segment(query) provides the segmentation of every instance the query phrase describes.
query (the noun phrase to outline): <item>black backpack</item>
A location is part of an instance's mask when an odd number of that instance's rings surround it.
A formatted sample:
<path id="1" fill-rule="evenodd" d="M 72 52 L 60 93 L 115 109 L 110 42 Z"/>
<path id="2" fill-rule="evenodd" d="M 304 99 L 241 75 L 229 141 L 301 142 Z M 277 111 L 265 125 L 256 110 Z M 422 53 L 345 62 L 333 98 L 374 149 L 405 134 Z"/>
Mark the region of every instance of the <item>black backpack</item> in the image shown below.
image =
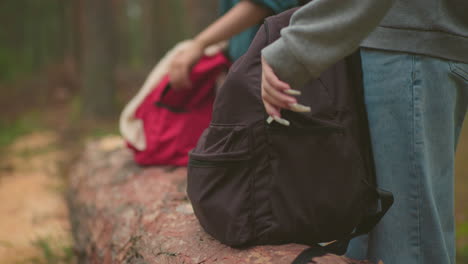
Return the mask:
<path id="1" fill-rule="evenodd" d="M 333 65 L 318 78 L 310 81 L 301 90 L 302 94 L 298 99 L 300 103 L 311 107 L 311 113 L 300 113 L 283 110 L 281 115 L 291 123 L 288 127 L 275 122 L 268 123 L 261 97 L 261 49 L 280 37 L 280 30 L 289 24 L 293 9 L 267 19 L 257 34 L 247 53 L 232 65 L 225 82 L 218 92 L 214 105 L 212 122 L 202 135 L 195 149 L 191 150 L 188 171 L 188 195 L 200 224 L 212 236 L 223 243 L 235 247 L 271 244 L 298 243 L 314 246 L 298 257 L 294 263 L 301 263 L 315 256 L 330 252 L 341 255 L 345 253 L 349 240 L 358 235 L 368 233 L 384 215 L 393 202 L 392 194 L 376 188 L 367 117 L 363 100 L 360 57 L 357 52 Z M 337 241 L 321 248 L 316 243 Z"/>

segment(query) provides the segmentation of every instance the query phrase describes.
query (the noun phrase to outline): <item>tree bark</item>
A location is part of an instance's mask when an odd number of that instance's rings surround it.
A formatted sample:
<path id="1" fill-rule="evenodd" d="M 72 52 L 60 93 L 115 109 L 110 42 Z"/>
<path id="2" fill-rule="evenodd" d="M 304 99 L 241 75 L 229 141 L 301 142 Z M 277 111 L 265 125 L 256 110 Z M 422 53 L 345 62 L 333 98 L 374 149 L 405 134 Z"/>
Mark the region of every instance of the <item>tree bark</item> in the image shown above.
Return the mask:
<path id="1" fill-rule="evenodd" d="M 120 264 L 141 264 L 145 263 L 170 264 L 239 264 L 280 264 L 289 263 L 308 246 L 294 244 L 252 247 L 241 250 L 228 247 L 219 243 L 203 231 L 194 214 L 190 203 L 186 196 L 186 168 L 156 167 L 139 167 L 133 162 L 132 154 L 118 137 L 109 137 L 90 143 L 74 168 L 69 181 L 69 203 L 76 251 L 80 259 L 79 263 Z M 344 263 L 327 259 L 323 259 L 314 263 Z M 348 260 L 350 264 L 372 264 L 366 261 Z"/>

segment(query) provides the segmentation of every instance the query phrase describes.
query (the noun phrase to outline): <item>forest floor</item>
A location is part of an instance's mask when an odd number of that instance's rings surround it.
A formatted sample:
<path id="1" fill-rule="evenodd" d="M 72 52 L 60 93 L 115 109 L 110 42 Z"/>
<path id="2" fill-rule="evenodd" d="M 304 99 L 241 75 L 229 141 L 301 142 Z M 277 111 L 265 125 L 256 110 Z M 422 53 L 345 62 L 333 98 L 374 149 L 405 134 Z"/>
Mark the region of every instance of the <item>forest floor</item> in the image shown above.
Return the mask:
<path id="1" fill-rule="evenodd" d="M 67 208 L 64 198 L 65 182 L 61 174 L 60 166 L 65 160 L 64 149 L 60 148 L 58 134 L 53 131 L 41 131 L 25 135 L 18 138 L 7 148 L 8 155 L 2 158 L 0 168 L 2 172 L 0 178 L 0 220 L 0 263 L 10 264 L 17 263 L 46 264 L 73 263 L 74 254 Z"/>
<path id="2" fill-rule="evenodd" d="M 116 133 L 117 127 L 116 121 L 97 123 L 81 123 L 76 120 L 75 115 L 76 110 L 73 103 L 53 105 L 43 109 L 37 108 L 20 114 L 14 113 L 16 118 L 0 122 L 0 264 L 72 264 L 76 263 L 72 234 L 66 200 L 68 175 L 80 153 L 84 144 L 88 140 Z"/>

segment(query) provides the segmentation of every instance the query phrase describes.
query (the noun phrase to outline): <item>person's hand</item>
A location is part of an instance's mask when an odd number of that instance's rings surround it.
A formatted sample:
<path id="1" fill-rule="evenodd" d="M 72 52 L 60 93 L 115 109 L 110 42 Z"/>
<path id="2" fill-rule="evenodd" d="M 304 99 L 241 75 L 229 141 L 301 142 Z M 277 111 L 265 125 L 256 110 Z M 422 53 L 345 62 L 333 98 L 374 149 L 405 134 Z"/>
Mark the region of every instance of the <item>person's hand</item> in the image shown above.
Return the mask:
<path id="1" fill-rule="evenodd" d="M 189 79 L 191 67 L 202 57 L 204 51 L 204 47 L 196 41 L 194 41 L 185 48 L 177 53 L 172 60 L 169 67 L 169 77 L 172 88 L 176 90 L 187 89 L 191 87 L 190 79 Z"/>
<path id="2" fill-rule="evenodd" d="M 280 80 L 275 74 L 264 58 L 262 56 L 262 79 L 261 90 L 262 98 L 266 112 L 275 120 L 284 125 L 288 125 L 290 123 L 287 120 L 281 119 L 281 109 L 287 109 L 298 112 L 309 112 L 311 111 L 310 107 L 298 104 L 297 99 L 290 95 L 300 95 L 300 91 L 294 90 L 286 83 Z"/>
<path id="3" fill-rule="evenodd" d="M 285 94 L 285 91 L 291 90 L 290 86 L 286 83 L 278 79 L 273 70 L 262 56 L 262 69 L 261 90 L 262 98 L 266 111 L 270 116 L 275 117 L 281 117 L 280 110 L 285 108 L 289 108 L 291 104 L 297 103 L 296 98 Z"/>

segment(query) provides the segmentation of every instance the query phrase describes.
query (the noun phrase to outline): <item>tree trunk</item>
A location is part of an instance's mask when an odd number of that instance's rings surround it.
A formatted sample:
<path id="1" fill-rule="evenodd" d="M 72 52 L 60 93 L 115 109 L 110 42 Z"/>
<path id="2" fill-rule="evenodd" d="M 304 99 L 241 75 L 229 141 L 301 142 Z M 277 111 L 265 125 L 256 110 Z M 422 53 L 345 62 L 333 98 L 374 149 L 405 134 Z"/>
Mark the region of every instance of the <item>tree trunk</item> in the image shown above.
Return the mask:
<path id="1" fill-rule="evenodd" d="M 72 20 L 72 24 L 71 28 L 72 34 L 72 38 L 71 43 L 74 60 L 77 68 L 80 72 L 82 69 L 82 63 L 83 41 L 82 41 L 84 34 L 84 26 L 83 19 L 84 21 L 83 6 L 83 0 L 71 0 L 72 2 L 71 14 Z"/>
<path id="2" fill-rule="evenodd" d="M 168 24 L 165 18 L 167 16 L 159 17 L 164 11 L 167 15 L 168 10 L 166 1 L 142 0 L 142 26 L 143 32 L 142 36 L 143 42 L 143 57 L 145 70 L 151 69 L 159 58 L 160 58 L 162 53 L 161 50 L 164 49 L 164 45 L 163 41 L 160 37 L 162 36 L 162 28 L 167 28 Z"/>
<path id="3" fill-rule="evenodd" d="M 188 13 L 188 19 L 187 23 L 189 30 L 190 35 L 196 35 L 214 21 L 218 16 L 218 0 L 187 0 L 188 9 L 187 7 Z"/>
<path id="4" fill-rule="evenodd" d="M 130 35 L 128 31 L 129 23 L 127 13 L 127 0 L 112 0 L 113 4 L 113 11 L 115 19 L 115 34 L 116 44 L 114 47 L 118 55 L 116 61 L 117 68 L 123 68 L 127 67 L 130 63 L 130 48 L 129 41 Z"/>
<path id="5" fill-rule="evenodd" d="M 217 9 L 217 0 L 181 0 L 165 1 L 143 0 L 142 3 L 143 53 L 144 64 L 147 69 L 151 68 L 163 55 L 179 41 L 192 37 L 198 33 L 215 20 L 218 14 Z"/>
<path id="6" fill-rule="evenodd" d="M 115 57 L 115 49 L 114 42 L 115 36 L 113 11 L 112 10 L 112 0 L 83 0 L 83 34 L 82 43 L 83 47 L 82 54 L 82 78 L 83 82 L 82 93 L 82 113 L 84 118 L 89 119 L 109 118 L 114 112 L 115 96 L 115 81 L 114 77 Z"/>
<path id="7" fill-rule="evenodd" d="M 142 24 L 143 32 L 143 55 L 144 65 L 148 70 L 155 65 L 155 64 L 165 53 L 170 48 L 174 41 L 172 36 L 174 31 L 179 31 L 179 29 L 175 20 L 178 15 L 183 10 L 174 10 L 173 5 L 175 4 L 167 1 L 142 0 L 143 14 Z"/>
<path id="8" fill-rule="evenodd" d="M 131 151 L 126 148 L 119 137 L 107 137 L 89 144 L 74 169 L 69 181 L 69 202 L 73 234 L 75 239 L 75 248 L 80 258 L 79 263 L 120 264 L 141 264 L 145 263 L 170 264 L 220 264 L 279 264 L 290 263 L 307 246 L 295 244 L 251 247 L 242 250 L 231 248 L 221 244 L 204 232 L 195 216 L 191 205 L 186 196 L 186 168 L 175 168 L 164 166 L 143 168 L 134 163 Z M 326 257 L 313 263 L 331 263 L 372 264 L 364 261 L 330 259 Z"/>

